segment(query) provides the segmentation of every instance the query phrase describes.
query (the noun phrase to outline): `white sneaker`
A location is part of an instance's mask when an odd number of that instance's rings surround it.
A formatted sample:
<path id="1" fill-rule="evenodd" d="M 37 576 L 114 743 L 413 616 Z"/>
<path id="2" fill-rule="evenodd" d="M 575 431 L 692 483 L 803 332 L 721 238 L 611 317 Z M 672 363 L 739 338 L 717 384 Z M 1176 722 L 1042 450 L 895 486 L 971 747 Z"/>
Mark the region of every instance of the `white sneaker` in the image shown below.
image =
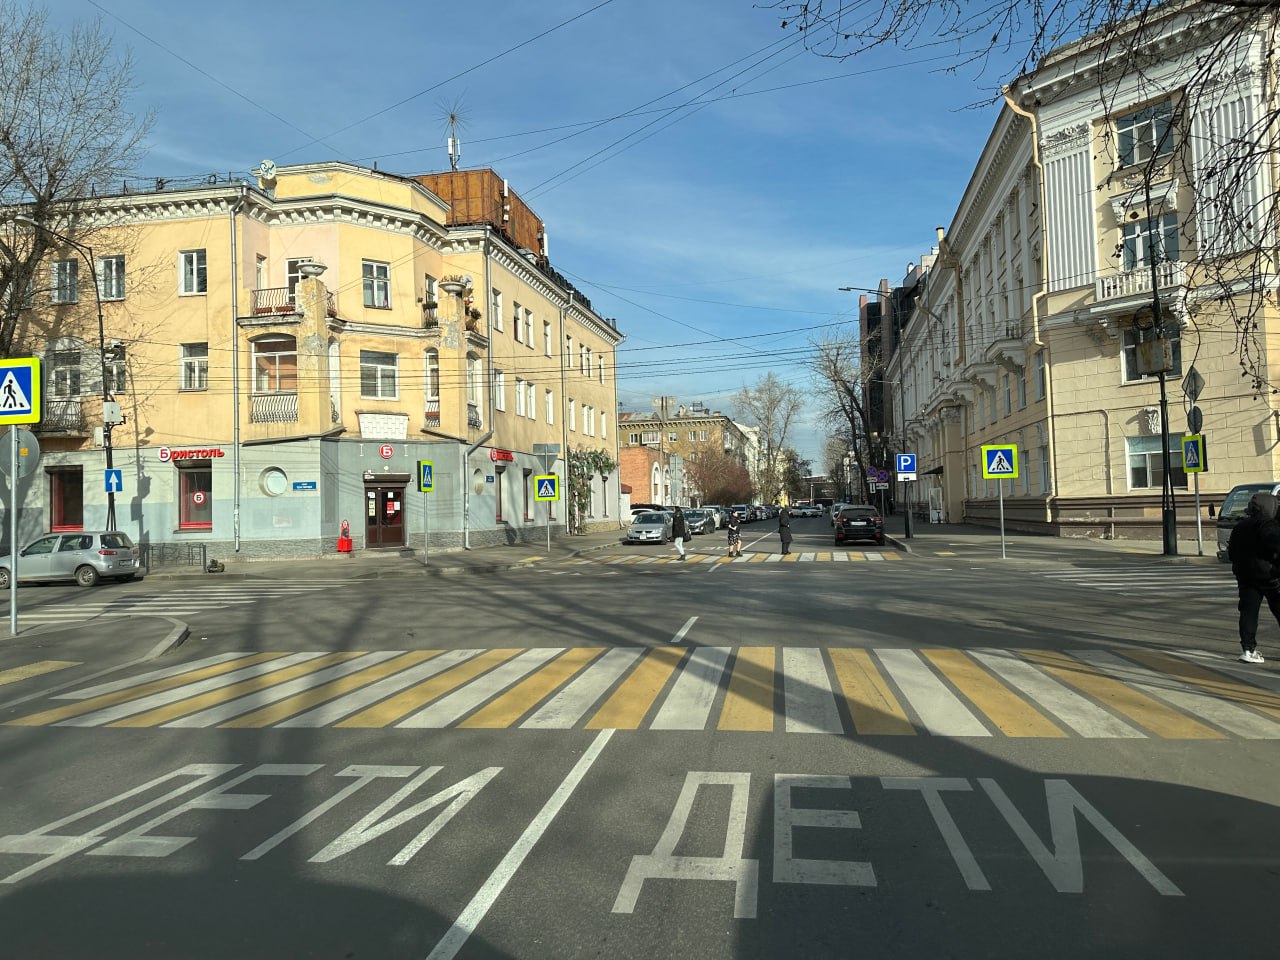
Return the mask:
<path id="1" fill-rule="evenodd" d="M 1265 662 L 1264 658 L 1254 650 L 1246 650 L 1237 658 L 1241 662 L 1256 664 L 1261 664 Z"/>

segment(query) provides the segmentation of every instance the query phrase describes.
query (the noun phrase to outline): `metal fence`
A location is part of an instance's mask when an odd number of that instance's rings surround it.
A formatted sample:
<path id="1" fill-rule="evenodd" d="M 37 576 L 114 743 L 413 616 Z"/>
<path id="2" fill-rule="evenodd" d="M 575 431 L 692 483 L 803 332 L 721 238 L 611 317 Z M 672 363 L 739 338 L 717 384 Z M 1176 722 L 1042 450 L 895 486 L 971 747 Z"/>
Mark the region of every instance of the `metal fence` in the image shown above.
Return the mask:
<path id="1" fill-rule="evenodd" d="M 207 548 L 205 543 L 186 542 L 182 543 L 144 543 L 139 546 L 141 566 L 150 571 L 166 567 L 199 566 L 201 570 L 207 570 Z"/>

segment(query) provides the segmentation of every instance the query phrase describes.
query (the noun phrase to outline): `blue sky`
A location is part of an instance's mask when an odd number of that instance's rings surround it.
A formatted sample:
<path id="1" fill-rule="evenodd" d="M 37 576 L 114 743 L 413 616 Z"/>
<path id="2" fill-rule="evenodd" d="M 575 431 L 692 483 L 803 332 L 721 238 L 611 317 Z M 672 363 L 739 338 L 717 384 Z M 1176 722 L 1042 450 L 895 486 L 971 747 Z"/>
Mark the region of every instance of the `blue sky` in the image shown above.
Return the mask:
<path id="1" fill-rule="evenodd" d="M 552 262 L 627 334 L 619 353 L 619 398 L 627 409 L 649 409 L 651 396 L 670 395 L 730 413 L 733 394 L 771 370 L 809 395 L 817 388 L 804 365 L 810 336 L 856 317 L 857 295 L 836 291 L 841 286 L 874 287 L 882 276 L 895 283 L 934 240 L 934 226 L 948 225 L 996 114 L 987 101 L 995 78 L 941 72 L 949 50 L 908 51 L 892 48 L 843 62 L 806 53 L 773 13 L 741 0 L 614 0 L 537 39 L 532 39 L 601 1 L 439 3 L 233 0 L 176 6 L 157 0 L 72 0 L 51 6 L 53 24 L 98 17 L 135 60 L 135 110 L 154 110 L 156 121 L 140 173 L 153 177 L 250 170 L 266 157 L 282 164 L 339 158 L 407 174 L 448 169 L 446 116 L 451 108 L 462 116 L 463 167 L 493 166 L 548 224 Z M 809 407 L 793 431 L 792 443 L 821 469 L 821 432 Z"/>

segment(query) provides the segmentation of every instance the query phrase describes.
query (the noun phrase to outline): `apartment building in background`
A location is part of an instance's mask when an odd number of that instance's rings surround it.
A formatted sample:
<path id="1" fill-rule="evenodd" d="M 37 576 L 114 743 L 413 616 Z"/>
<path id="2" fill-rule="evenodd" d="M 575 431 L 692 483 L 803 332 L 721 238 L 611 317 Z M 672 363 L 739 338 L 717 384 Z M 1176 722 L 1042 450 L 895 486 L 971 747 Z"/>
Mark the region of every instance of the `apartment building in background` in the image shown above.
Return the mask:
<path id="1" fill-rule="evenodd" d="M 429 531 L 432 550 L 538 538 L 565 525 L 564 502 L 546 507 L 534 501 L 535 444 L 559 445 L 561 478 L 570 448 L 601 449 L 616 459 L 614 354 L 622 334 L 549 264 L 545 227 L 493 171 L 464 171 L 412 179 L 336 161 L 259 170 L 259 181 L 153 182 L 98 199 L 91 238 L 98 284 L 96 298 L 82 251 L 61 245 L 50 255 L 48 290 L 36 289 L 20 318 L 19 342 L 44 361 L 44 420 L 34 428 L 43 449 L 41 468 L 24 493 L 20 540 L 48 530 L 100 528 L 104 521 L 102 363 L 95 310 L 100 299 L 109 357 L 107 390 L 125 419 L 112 432 L 115 466 L 123 470 L 123 489 L 117 495 L 117 527 L 153 551 L 203 544 L 212 556 L 306 556 L 330 552 L 345 528 L 358 548 L 421 548 Z M 596 477 L 591 492 L 601 520 L 616 512 L 616 479 Z M 501 201 L 481 216 L 440 196 L 488 191 Z M 419 461 L 432 463 L 433 492 L 419 493 Z M 518 222 L 504 217 L 503 204 L 520 211 Z"/>
<path id="2" fill-rule="evenodd" d="M 731 418 L 696 401 L 687 405 L 676 403 L 673 397 L 655 398 L 653 412 L 626 411 L 619 413 L 620 460 L 624 465 L 623 482 L 632 485 L 632 501 L 687 505 L 692 501 L 701 502 L 701 492 L 695 488 L 682 465 L 710 455 L 728 456 L 746 466 L 751 452 L 747 434 Z M 651 500 L 642 498 L 643 491 L 664 494 Z M 655 455 L 639 454 L 643 450 L 653 450 Z"/>

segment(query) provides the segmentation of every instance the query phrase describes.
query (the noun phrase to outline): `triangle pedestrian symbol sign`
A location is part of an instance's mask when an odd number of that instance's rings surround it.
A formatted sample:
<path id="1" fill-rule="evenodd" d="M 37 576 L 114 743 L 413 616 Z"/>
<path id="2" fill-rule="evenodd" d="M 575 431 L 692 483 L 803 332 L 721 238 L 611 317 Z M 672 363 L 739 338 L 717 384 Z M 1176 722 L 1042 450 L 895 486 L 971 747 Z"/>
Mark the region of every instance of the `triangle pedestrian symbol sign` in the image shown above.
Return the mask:
<path id="1" fill-rule="evenodd" d="M 553 498 L 555 495 L 555 483 L 550 480 L 542 480 L 539 485 L 538 497 Z"/>
<path id="2" fill-rule="evenodd" d="M 0 411 L 29 411 L 31 407 L 31 401 L 26 395 L 12 370 L 8 370 L 0 386 Z"/>
<path id="3" fill-rule="evenodd" d="M 1012 466 L 1009 460 L 1003 451 L 996 451 L 989 463 L 988 468 L 988 472 L 992 474 L 1008 473 L 1012 473 Z"/>
<path id="4" fill-rule="evenodd" d="M 1184 450 L 1184 467 L 1199 467 L 1199 462 L 1198 445 L 1193 443 L 1188 443 Z"/>

